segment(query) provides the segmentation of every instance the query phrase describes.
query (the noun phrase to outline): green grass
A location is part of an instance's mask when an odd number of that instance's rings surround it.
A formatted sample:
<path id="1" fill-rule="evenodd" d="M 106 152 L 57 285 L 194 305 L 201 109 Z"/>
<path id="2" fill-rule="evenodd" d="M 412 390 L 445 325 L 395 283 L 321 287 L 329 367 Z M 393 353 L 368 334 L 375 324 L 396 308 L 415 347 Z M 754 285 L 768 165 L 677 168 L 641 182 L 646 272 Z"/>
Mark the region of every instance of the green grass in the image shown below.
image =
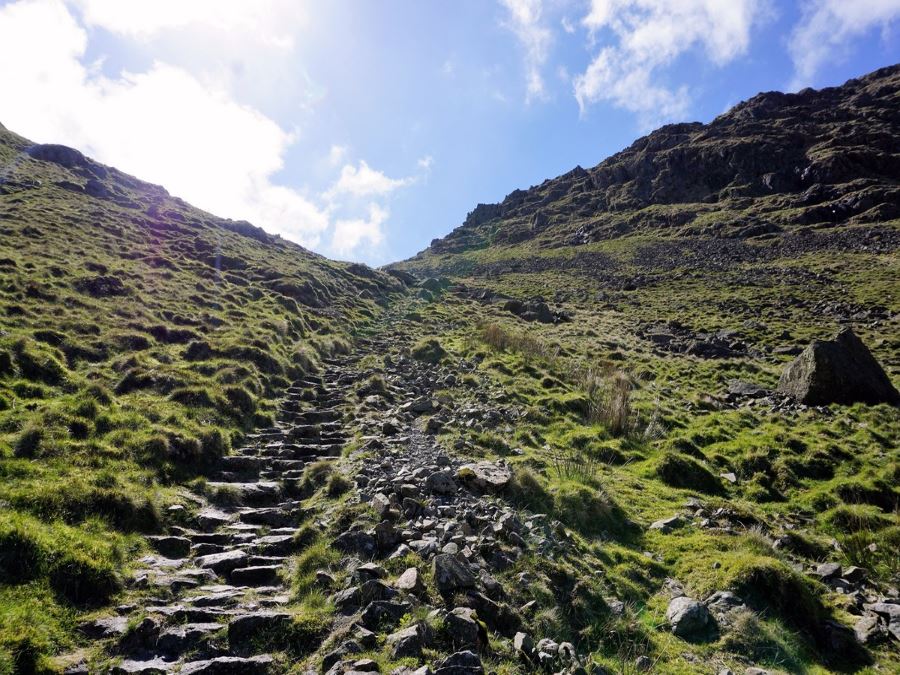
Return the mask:
<path id="1" fill-rule="evenodd" d="M 18 551 L 35 557 L 28 581 L 0 581 L 6 617 L 33 615 L 43 598 L 54 597 L 45 609 L 49 628 L 44 639 L 35 634 L 27 650 L 35 662 L 71 643 L 71 621 L 51 623 L 50 616 L 78 615 L 85 588 L 95 587 L 97 601 L 108 601 L 133 551 L 119 544 L 128 533 L 161 531 L 165 506 L 176 499 L 179 487 L 195 481 L 254 428 L 273 424 L 278 399 L 293 380 L 318 369 L 321 358 L 347 353 L 349 337 L 381 311 L 378 303 L 401 287 L 393 277 L 357 266 L 329 261 L 248 225 L 216 218 L 168 195 L 164 190 L 110 169 L 102 180 L 114 196 L 103 200 L 58 186 L 61 181 L 83 184 L 84 176 L 61 165 L 29 159 L 22 153 L 28 142 L 0 128 L 0 158 L 13 169 L 5 178 L 41 181 L 25 190 L 0 189 L 0 497 L 5 537 L 16 537 Z M 85 584 L 59 591 L 65 568 Z M 103 541 L 115 543 L 116 556 L 100 546 Z M 85 564 L 95 552 L 97 567 Z M 4 627 L 4 646 L 13 628 Z"/>
<path id="2" fill-rule="evenodd" d="M 674 319 L 697 330 L 738 329 L 754 347 L 770 349 L 828 335 L 835 324 L 809 308 L 823 298 L 838 299 L 821 281 L 804 286 L 780 286 L 775 273 L 757 286 L 734 283 L 739 270 L 663 269 L 657 282 L 628 291 L 605 288 L 570 264 L 576 249 L 546 249 L 527 241 L 521 245 L 468 251 L 451 257 L 427 254 L 419 267 L 434 263 L 468 285 L 525 298 L 558 289 L 563 297 L 557 306 L 573 314 L 573 322 L 554 325 L 526 324 L 493 305 L 448 296 L 415 308 L 416 321 L 399 327 L 420 343 L 436 336 L 452 358 L 477 361 L 478 368 L 445 393 L 461 407 L 477 401 L 474 391 L 487 391 L 492 405 L 514 406 L 523 413 L 515 424 L 487 429 L 443 427 L 440 438 L 449 447 L 466 440 L 466 453 L 503 458 L 514 466 L 514 480 L 504 497 L 515 506 L 560 520 L 573 537 L 573 554 L 557 555 L 556 570 L 541 569 L 531 554 L 502 576 L 515 589 L 520 571 L 539 570 L 528 594 L 512 593 L 515 605 L 538 599 L 540 610 L 526 621 L 531 635 L 573 640 L 613 671 L 632 672 L 637 655 L 649 655 L 664 672 L 695 672 L 696 666 L 681 657 L 686 652 L 701 660 L 746 658 L 772 669 L 813 673 L 859 668 L 866 659 L 857 654 L 844 663 L 820 642 L 822 621 L 828 618 L 852 624 L 853 618 L 841 613 L 841 597 L 791 567 L 831 560 L 864 566 L 881 587 L 898 573 L 896 550 L 900 413 L 888 406 L 834 406 L 827 415 L 814 411 L 779 413 L 758 405 L 733 410 L 714 401 L 733 378 L 773 387 L 787 358 L 761 354 L 732 359 L 704 359 L 660 352 L 634 334 L 637 324 Z M 710 645 L 692 648 L 665 631 L 665 577 L 677 578 L 695 598 L 726 588 L 744 595 L 756 611 L 740 623 L 757 631 L 752 639 L 735 628 Z M 842 257 L 826 252 L 763 262 L 753 267 L 766 271 L 784 265 L 838 276 L 852 297 L 900 311 L 897 293 L 883 274 L 896 260 L 858 254 Z M 590 414 L 590 395 L 573 374 L 594 366 L 629 374 L 630 429 L 623 433 Z M 735 533 L 688 526 L 665 535 L 635 528 L 681 512 L 689 498 L 701 499 L 708 515 L 723 507 L 730 512 Z M 599 578 L 601 595 L 626 601 L 625 615 L 586 618 L 569 605 L 569 584 Z M 900 369 L 900 345 L 894 338 L 896 318 L 881 324 L 854 326 L 896 382 Z M 602 252 L 616 258 L 618 278 L 640 271 L 630 267 L 652 238 L 638 236 L 601 242 L 578 249 Z M 545 270 L 482 275 L 481 266 L 519 262 L 527 270 L 532 259 L 548 263 Z M 875 659 L 886 668 L 897 664 L 885 649 L 876 649 Z M 801 299 L 798 307 L 785 309 L 781 301 L 788 295 Z M 870 282 L 883 290 L 881 297 L 864 291 Z M 719 476 L 734 472 L 735 484 Z"/>

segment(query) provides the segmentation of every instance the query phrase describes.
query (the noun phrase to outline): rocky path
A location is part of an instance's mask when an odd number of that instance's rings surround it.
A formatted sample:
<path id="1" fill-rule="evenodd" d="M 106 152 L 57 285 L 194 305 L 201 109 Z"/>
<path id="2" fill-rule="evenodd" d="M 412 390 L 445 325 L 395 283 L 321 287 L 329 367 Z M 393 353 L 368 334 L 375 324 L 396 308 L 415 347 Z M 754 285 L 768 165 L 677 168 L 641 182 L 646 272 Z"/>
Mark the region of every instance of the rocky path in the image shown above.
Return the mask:
<path id="1" fill-rule="evenodd" d="M 81 627 L 88 636 L 101 641 L 113 665 L 96 667 L 82 662 L 66 672 L 248 674 L 300 672 L 279 653 L 291 649 L 290 559 L 301 548 L 295 536 L 300 523 L 312 523 L 342 555 L 336 568 L 319 570 L 316 585 L 336 610 L 332 628 L 305 662 L 311 671 L 332 674 L 377 671 L 378 663 L 364 655 L 376 651 L 389 661 L 410 660 L 422 665 L 416 673 L 473 674 L 486 672 L 482 661 L 493 638 L 505 639 L 526 662 L 550 672 L 579 669 L 575 646 L 546 639 L 535 643 L 521 630 L 535 603 L 518 604 L 523 596 L 510 583 L 527 586 L 531 581 L 524 572 L 511 582 L 499 580 L 525 554 L 553 557 L 572 551 L 573 544 L 562 525 L 542 515 L 518 511 L 497 496 L 512 476 L 503 462 L 474 461 L 441 448 L 434 434 L 444 425 L 494 425 L 509 421 L 491 405 L 461 406 L 438 394 L 475 369 L 475 363 L 434 364 L 410 357 L 409 338 L 389 316 L 376 333 L 359 339 L 354 355 L 328 361 L 323 374 L 297 383 L 288 390 L 277 425 L 250 435 L 248 444 L 223 459 L 219 470 L 195 496 L 195 509 L 174 508 L 168 534 L 150 538 L 156 553 L 141 559 L 128 604 L 117 607 L 117 615 L 92 621 Z M 344 502 L 368 515 L 343 526 L 337 512 L 307 512 L 301 499 L 305 468 L 322 460 L 330 461 L 356 485 Z M 349 438 L 358 439 L 357 449 L 338 461 Z M 373 375 L 381 380 L 373 393 L 365 390 Z"/>
<path id="2" fill-rule="evenodd" d="M 356 499 L 372 508 L 377 520 L 352 526 L 334 539 L 334 545 L 345 554 L 340 564 L 347 573 L 341 581 L 326 579 L 332 593 L 331 600 L 342 620 L 316 656 L 322 672 L 333 675 L 378 669 L 374 661 L 357 656 L 376 648 L 391 661 L 406 659 L 424 664 L 416 670 L 405 666 L 391 672 L 402 673 L 457 675 L 485 673 L 492 638 L 510 641 L 531 669 L 578 672 L 578 658 L 574 645 L 546 639 L 536 644 L 522 631 L 523 618 L 535 610 L 534 603 L 516 607 L 516 593 L 497 578 L 525 554 L 556 556 L 573 547 L 561 525 L 542 515 L 518 511 L 497 496 L 511 479 L 511 472 L 503 462 L 474 461 L 445 450 L 433 435 L 445 423 L 459 423 L 474 411 L 457 407 L 436 392 L 456 384 L 462 372 L 474 370 L 474 363 L 434 365 L 410 357 L 402 335 L 388 334 L 361 343 L 371 353 L 384 354 L 384 391 L 366 397 L 355 420 L 364 443 L 350 458 L 357 488 Z M 531 581 L 525 572 L 515 581 L 526 586 Z"/>
<path id="3" fill-rule="evenodd" d="M 247 436 L 248 444 L 222 459 L 219 470 L 196 496 L 197 509 L 190 512 L 182 507 L 169 509 L 173 524 L 166 535 L 149 538 L 155 554 L 142 558 L 130 584 L 136 591 L 131 602 L 117 608 L 118 615 L 88 622 L 81 627 L 89 637 L 103 641 L 109 654 L 115 658 L 111 673 L 180 673 L 203 674 L 272 672 L 274 659 L 261 648 L 293 618 L 284 608 L 290 600 L 287 572 L 288 561 L 295 548 L 294 533 L 305 514 L 296 496 L 305 468 L 309 463 L 338 458 L 347 438 L 340 421 L 345 395 L 347 362 L 332 361 L 323 376 L 313 376 L 294 384 L 286 393 L 277 425 Z M 96 672 L 84 662 L 69 668 L 68 673 Z"/>

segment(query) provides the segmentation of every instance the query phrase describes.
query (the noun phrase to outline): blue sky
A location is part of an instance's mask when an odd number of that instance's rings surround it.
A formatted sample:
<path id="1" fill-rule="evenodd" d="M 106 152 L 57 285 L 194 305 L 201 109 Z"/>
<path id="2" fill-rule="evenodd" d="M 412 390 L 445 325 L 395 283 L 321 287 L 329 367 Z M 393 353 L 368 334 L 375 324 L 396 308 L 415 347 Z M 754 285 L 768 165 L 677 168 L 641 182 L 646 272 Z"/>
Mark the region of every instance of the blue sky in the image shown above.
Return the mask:
<path id="1" fill-rule="evenodd" d="M 403 1 L 399 0 L 254 0 L 20 0 L 0 3 L 0 123 L 36 141 L 65 143 L 147 180 L 165 185 L 171 192 L 221 216 L 244 218 L 329 256 L 380 264 L 408 257 L 457 226 L 476 203 L 492 201 L 580 165 L 590 167 L 663 122 L 710 119 L 761 90 L 828 86 L 900 60 L 900 0 L 510 0 Z"/>

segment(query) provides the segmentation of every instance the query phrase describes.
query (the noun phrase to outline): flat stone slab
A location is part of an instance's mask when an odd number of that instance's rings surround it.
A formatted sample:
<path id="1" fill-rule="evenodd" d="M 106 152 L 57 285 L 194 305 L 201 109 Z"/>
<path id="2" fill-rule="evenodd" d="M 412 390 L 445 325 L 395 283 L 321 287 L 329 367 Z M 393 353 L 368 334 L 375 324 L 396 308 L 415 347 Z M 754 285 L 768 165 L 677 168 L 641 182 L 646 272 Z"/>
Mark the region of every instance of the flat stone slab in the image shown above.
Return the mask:
<path id="1" fill-rule="evenodd" d="M 259 655 L 247 658 L 224 656 L 202 661 L 197 661 L 185 664 L 178 673 L 182 675 L 267 675 L 271 670 L 273 659 L 270 655 Z"/>
<path id="2" fill-rule="evenodd" d="M 493 492 L 502 491 L 508 484 L 512 477 L 511 471 L 507 466 L 490 462 L 484 461 L 462 465 L 457 472 L 457 478 L 463 482 L 484 491 Z"/>
<path id="3" fill-rule="evenodd" d="M 234 549 L 224 552 L 203 556 L 196 558 L 195 562 L 199 567 L 204 568 L 211 569 L 218 574 L 225 574 L 230 572 L 235 569 L 246 566 L 249 557 L 247 553 L 240 549 Z"/>
<path id="4" fill-rule="evenodd" d="M 159 675 L 175 671 L 176 664 L 159 657 L 148 660 L 125 660 L 109 669 L 112 675 Z"/>

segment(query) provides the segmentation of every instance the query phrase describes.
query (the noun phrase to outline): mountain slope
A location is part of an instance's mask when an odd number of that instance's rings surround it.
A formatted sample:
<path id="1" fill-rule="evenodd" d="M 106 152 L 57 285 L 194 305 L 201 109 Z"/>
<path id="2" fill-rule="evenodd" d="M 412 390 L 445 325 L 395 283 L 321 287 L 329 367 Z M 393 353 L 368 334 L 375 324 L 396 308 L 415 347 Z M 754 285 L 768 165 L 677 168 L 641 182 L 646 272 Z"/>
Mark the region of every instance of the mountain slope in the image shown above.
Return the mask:
<path id="1" fill-rule="evenodd" d="M 437 269 L 452 263 L 444 254 L 466 252 L 486 247 L 506 249 L 524 241 L 540 248 L 578 245 L 641 233 L 667 237 L 759 238 L 812 229 L 880 222 L 900 218 L 900 111 L 900 66 L 892 66 L 837 87 L 816 91 L 808 89 L 795 94 L 764 93 L 738 105 L 706 125 L 697 122 L 664 126 L 589 170 L 579 168 L 526 190 L 515 190 L 498 204 L 479 204 L 460 227 L 412 259 L 410 267 Z"/>
<path id="2" fill-rule="evenodd" d="M 217 218 L 65 147 L 35 145 L 0 129 L 0 573 L 0 673 L 319 672 L 565 672 L 892 672 L 900 668 L 896 648 L 900 534 L 900 409 L 839 388 L 864 389 L 871 373 L 890 394 L 900 381 L 900 267 L 896 193 L 896 67 L 824 92 L 761 95 L 710 124 L 667 126 L 589 171 L 576 171 L 472 212 L 461 229 L 387 272 L 329 261 L 248 225 Z M 781 373 L 806 344 L 840 331 L 842 338 L 804 353 L 789 381 L 802 390 L 807 366 L 850 344 L 855 353 L 834 362 L 863 364 L 852 378 L 823 378 L 812 407 L 779 386 Z"/>
<path id="3" fill-rule="evenodd" d="M 320 359 L 347 351 L 351 334 L 381 311 L 379 304 L 404 287 L 394 277 L 365 267 L 333 262 L 245 223 L 221 219 L 194 208 L 164 190 L 97 163 L 64 146 L 35 145 L 0 126 L 0 486 L 0 672 L 6 672 L 12 660 L 25 673 L 41 654 L 71 643 L 72 610 L 105 603 L 121 586 L 121 568 L 146 545 L 131 533 L 160 531 L 166 506 L 179 500 L 180 485 L 202 474 L 250 430 L 273 423 L 277 400 L 294 380 L 317 369 Z"/>
<path id="4" fill-rule="evenodd" d="M 537 588 L 556 588 L 558 579 L 578 579 L 583 593 L 559 591 L 556 615 L 538 609 L 525 631 L 537 639 L 569 640 L 613 672 L 712 672 L 756 666 L 771 672 L 864 672 L 867 665 L 896 670 L 896 641 L 875 636 L 888 625 L 870 612 L 879 601 L 895 606 L 898 538 L 900 411 L 892 405 L 843 404 L 840 380 L 829 382 L 828 405 L 809 407 L 778 389 L 780 375 L 805 346 L 851 327 L 898 387 L 900 369 L 900 67 L 892 66 L 824 91 L 760 94 L 707 124 L 666 125 L 589 170 L 580 168 L 473 210 L 459 228 L 393 268 L 429 277 L 418 291 L 423 307 L 413 314 L 457 362 L 478 364 L 464 386 L 452 388 L 456 406 L 437 436 L 449 446 L 510 465 L 517 487 L 508 498 L 519 507 L 544 510 L 574 531 L 577 553 L 547 562 L 528 552 L 513 569 L 531 569 Z M 716 635 L 687 635 L 677 626 L 688 607 L 705 626 L 703 607 L 719 613 L 723 602 L 741 611 L 715 615 Z M 613 612 L 587 618 L 577 600 L 599 592 Z M 464 417 L 468 406 L 489 408 L 479 423 Z M 515 592 L 516 602 L 542 599 L 540 592 Z"/>

